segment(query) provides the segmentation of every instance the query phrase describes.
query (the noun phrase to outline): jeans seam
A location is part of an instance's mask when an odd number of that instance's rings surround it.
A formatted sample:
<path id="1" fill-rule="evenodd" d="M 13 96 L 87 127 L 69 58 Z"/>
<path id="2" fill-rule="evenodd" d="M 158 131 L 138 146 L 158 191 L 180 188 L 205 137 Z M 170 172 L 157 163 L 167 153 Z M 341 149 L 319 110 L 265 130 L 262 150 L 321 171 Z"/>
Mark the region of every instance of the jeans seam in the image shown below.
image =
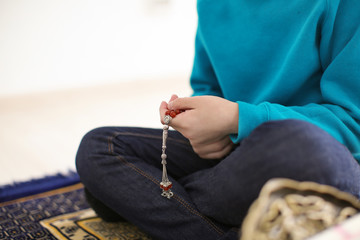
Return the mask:
<path id="1" fill-rule="evenodd" d="M 131 163 L 121 156 L 115 154 L 114 151 L 114 147 L 113 140 L 116 136 L 121 135 L 142 136 L 144 137 L 159 138 L 156 136 L 144 134 L 136 134 L 127 132 L 121 133 L 116 131 L 113 135 L 108 138 L 108 148 L 109 154 L 113 155 L 114 156 L 126 165 L 128 166 L 136 172 L 149 180 L 159 186 L 160 182 L 160 181 L 149 175 Z M 174 199 L 176 199 L 178 203 L 179 203 L 189 211 L 190 213 L 199 217 L 215 230 L 218 234 L 223 235 L 224 233 L 221 229 L 214 224 L 211 220 L 204 216 L 195 209 L 190 206 L 185 200 L 176 194 L 174 192 Z M 178 140 L 178 142 L 186 142 L 184 141 Z M 163 137 L 159 137 L 160 139 Z"/>
<path id="2" fill-rule="evenodd" d="M 176 194 L 174 193 L 173 197 L 190 212 L 193 214 L 198 216 L 206 222 L 217 232 L 221 235 L 222 235 L 225 233 L 220 229 L 212 222 L 207 218 L 197 211 L 190 206 L 186 201 Z"/>

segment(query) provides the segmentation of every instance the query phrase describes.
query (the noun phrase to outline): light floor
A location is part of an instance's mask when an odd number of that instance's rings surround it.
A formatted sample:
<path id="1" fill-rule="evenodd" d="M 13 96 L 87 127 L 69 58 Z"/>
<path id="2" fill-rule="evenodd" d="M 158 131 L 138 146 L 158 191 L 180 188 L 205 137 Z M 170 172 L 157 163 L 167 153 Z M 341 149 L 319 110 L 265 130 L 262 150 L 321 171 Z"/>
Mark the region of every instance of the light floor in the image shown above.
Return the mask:
<path id="1" fill-rule="evenodd" d="M 17 181 L 24 181 L 44 176 L 75 169 L 74 161 L 78 145 L 82 137 L 87 131 L 100 126 L 135 126 L 160 128 L 161 124 L 159 120 L 158 109 L 161 101 L 169 99 L 173 92 L 181 96 L 188 96 L 191 92 L 188 82 L 187 77 L 177 77 L 151 81 L 145 80 L 76 89 L 0 98 L 0 185 L 8 184 Z"/>

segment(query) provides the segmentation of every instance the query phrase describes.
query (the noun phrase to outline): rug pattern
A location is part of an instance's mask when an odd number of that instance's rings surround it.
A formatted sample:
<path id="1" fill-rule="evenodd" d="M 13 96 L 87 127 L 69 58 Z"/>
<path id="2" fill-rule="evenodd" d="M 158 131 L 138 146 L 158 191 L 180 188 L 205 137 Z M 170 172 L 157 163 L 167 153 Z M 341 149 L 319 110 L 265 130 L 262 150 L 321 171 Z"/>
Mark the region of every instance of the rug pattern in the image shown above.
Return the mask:
<path id="1" fill-rule="evenodd" d="M 134 226 L 128 223 L 106 223 L 96 216 L 94 212 L 90 209 L 86 201 L 82 184 L 78 183 L 70 186 L 43 193 L 2 203 L 0 203 L 0 240 L 6 239 L 21 240 L 29 239 L 52 240 L 60 239 L 83 240 L 108 239 L 135 240 L 146 240 L 151 239 Z"/>
<path id="2" fill-rule="evenodd" d="M 86 202 L 83 192 L 83 188 L 81 184 L 78 184 L 68 187 L 33 196 L 23 198 L 4 203 L 0 203 L 0 239 L 12 239 L 16 240 L 29 239 L 56 239 L 46 229 L 41 226 L 40 221 L 50 217 L 80 210 L 89 207 Z"/>
<path id="3" fill-rule="evenodd" d="M 131 239 L 142 240 L 152 240 L 145 233 L 141 232 L 138 228 L 131 224 L 126 222 L 122 222 L 110 223 L 102 221 L 95 213 L 92 209 L 86 209 L 78 212 L 62 215 L 41 221 L 41 224 L 51 232 L 55 236 L 59 239 L 63 239 L 76 240 L 80 239 L 87 240 L 110 239 L 117 240 L 127 240 Z"/>

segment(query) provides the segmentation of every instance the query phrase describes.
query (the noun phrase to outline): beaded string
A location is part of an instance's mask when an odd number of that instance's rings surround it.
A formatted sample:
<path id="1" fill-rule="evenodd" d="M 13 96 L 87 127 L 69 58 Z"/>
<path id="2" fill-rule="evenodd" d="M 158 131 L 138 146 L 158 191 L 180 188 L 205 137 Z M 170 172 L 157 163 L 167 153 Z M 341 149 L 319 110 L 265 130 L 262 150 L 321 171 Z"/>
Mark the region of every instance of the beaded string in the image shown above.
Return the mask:
<path id="1" fill-rule="evenodd" d="M 160 183 L 160 187 L 162 190 L 162 196 L 167 198 L 169 199 L 173 196 L 173 192 L 171 190 L 172 186 L 173 186 L 171 181 L 169 181 L 167 173 L 166 164 L 167 164 L 166 157 L 167 159 L 166 150 L 166 142 L 168 135 L 169 125 L 171 120 L 176 117 L 176 115 L 182 112 L 183 111 L 177 110 L 167 110 L 165 114 L 164 121 L 163 131 L 162 140 L 162 152 L 161 157 L 162 161 L 161 162 L 163 166 L 162 179 Z"/>

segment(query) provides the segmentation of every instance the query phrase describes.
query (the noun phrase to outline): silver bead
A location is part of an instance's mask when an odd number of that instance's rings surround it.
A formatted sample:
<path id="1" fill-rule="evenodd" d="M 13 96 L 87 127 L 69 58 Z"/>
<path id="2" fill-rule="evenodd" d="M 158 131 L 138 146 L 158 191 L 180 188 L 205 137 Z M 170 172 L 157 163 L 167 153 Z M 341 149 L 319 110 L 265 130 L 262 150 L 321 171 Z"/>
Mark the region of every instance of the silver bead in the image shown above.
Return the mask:
<path id="1" fill-rule="evenodd" d="M 164 161 L 167 157 L 167 156 L 164 152 L 161 156 L 161 157 Z"/>
<path id="2" fill-rule="evenodd" d="M 167 126 L 169 124 L 172 118 L 168 115 L 165 115 L 164 120 L 164 122 Z"/>
<path id="3" fill-rule="evenodd" d="M 163 130 L 168 130 L 169 128 L 169 126 L 168 125 L 164 125 L 163 128 Z"/>

